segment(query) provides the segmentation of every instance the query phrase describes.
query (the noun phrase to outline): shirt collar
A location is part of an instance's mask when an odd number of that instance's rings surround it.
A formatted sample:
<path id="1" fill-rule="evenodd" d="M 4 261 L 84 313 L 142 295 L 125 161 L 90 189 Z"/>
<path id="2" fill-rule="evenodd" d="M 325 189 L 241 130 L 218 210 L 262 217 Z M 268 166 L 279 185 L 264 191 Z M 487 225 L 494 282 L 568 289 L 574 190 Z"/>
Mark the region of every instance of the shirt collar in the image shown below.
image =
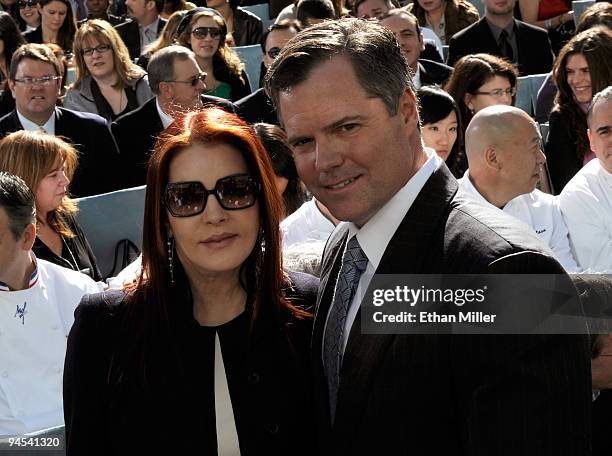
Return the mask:
<path id="1" fill-rule="evenodd" d="M 420 69 L 420 65 L 418 61 L 418 59 L 416 65 L 416 70 L 414 75 L 412 79 L 414 85 L 417 90 L 421 88 Z"/>
<path id="2" fill-rule="evenodd" d="M 31 275 L 29 280 L 28 289 L 32 288 L 38 281 L 39 276 L 38 269 L 37 259 L 32 251 L 30 251 L 31 258 L 34 264 L 34 269 Z M 7 292 L 14 291 L 16 290 L 11 290 L 7 284 L 1 281 L 0 282 L 0 292 Z"/>
<path id="3" fill-rule="evenodd" d="M 24 130 L 31 131 L 41 131 L 41 126 L 47 134 L 55 135 L 55 108 L 49 118 L 43 125 L 39 125 L 31 121 L 21 114 L 17 108 L 16 110 L 17 114 L 20 122 Z"/>
<path id="4" fill-rule="evenodd" d="M 509 39 L 513 39 L 514 31 L 515 24 L 514 20 L 510 21 L 507 26 L 502 29 L 488 20 L 485 15 L 485 19 L 491 30 L 496 41 L 498 41 L 500 37 L 502 30 L 506 31 Z"/>
<path id="5" fill-rule="evenodd" d="M 162 110 L 159 104 L 159 101 L 157 97 L 156 99 L 156 105 L 158 113 L 162 122 L 162 124 L 165 130 L 172 122 L 174 122 L 174 119 Z"/>
<path id="6" fill-rule="evenodd" d="M 349 221 L 349 239 L 356 235 L 363 251 L 372 265 L 377 269 L 388 244 L 413 203 L 421 190 L 429 178 L 444 162 L 433 150 L 425 148 L 428 158 L 426 162 L 408 182 L 363 226 L 359 228 L 353 223 Z"/>
<path id="7" fill-rule="evenodd" d="M 139 27 L 143 33 L 148 30 L 153 30 L 157 35 L 157 32 L 159 24 L 159 16 L 158 16 L 155 21 L 154 21 L 150 24 L 146 26 L 143 26 L 139 24 Z"/>

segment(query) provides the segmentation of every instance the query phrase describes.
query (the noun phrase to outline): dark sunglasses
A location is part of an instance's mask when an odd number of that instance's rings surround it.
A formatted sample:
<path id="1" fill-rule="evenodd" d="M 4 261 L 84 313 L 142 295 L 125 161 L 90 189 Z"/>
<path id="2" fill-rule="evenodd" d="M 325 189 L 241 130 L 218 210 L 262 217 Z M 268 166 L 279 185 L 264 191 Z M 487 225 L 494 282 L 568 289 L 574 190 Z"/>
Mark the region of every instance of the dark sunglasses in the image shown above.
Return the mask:
<path id="1" fill-rule="evenodd" d="M 272 47 L 267 51 L 267 55 L 272 59 L 274 59 L 278 56 L 281 51 L 281 48 L 277 47 Z"/>
<path id="2" fill-rule="evenodd" d="M 220 39 L 221 35 L 221 30 L 216 27 L 198 27 L 194 29 L 193 28 L 192 33 L 196 38 L 201 39 L 205 38 L 208 35 L 210 35 L 212 39 Z"/>
<path id="3" fill-rule="evenodd" d="M 201 80 L 204 84 L 208 73 L 202 72 L 200 74 L 195 76 L 191 78 L 186 81 L 172 80 L 174 81 L 164 81 L 166 82 L 179 83 L 183 83 L 190 84 L 192 88 L 193 87 L 196 87 Z"/>
<path id="4" fill-rule="evenodd" d="M 18 4 L 18 8 L 22 9 L 28 7 L 30 7 L 35 8 L 38 3 L 38 1 L 20 1 L 16 4 Z"/>
<path id="5" fill-rule="evenodd" d="M 219 179 L 212 190 L 206 189 L 202 183 L 198 181 L 169 183 L 166 187 L 164 198 L 164 203 L 169 213 L 175 217 L 188 217 L 198 215 L 205 210 L 209 195 L 214 194 L 221 207 L 227 210 L 237 210 L 249 208 L 255 204 L 259 190 L 257 182 L 249 174 L 236 174 Z"/>

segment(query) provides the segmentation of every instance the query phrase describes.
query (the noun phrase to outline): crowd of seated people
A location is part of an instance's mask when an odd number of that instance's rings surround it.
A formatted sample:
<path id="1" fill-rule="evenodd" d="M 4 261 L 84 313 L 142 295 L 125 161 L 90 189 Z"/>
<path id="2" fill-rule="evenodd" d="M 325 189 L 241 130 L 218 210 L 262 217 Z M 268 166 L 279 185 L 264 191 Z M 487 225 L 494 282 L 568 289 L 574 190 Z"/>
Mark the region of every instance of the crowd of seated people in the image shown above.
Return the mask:
<path id="1" fill-rule="evenodd" d="M 131 431 L 143 434 L 194 431 L 178 448 L 249 454 L 287 454 L 300 429 L 284 427 L 278 420 L 310 420 L 314 410 L 305 368 L 310 360 L 307 346 L 293 346 L 295 333 L 310 333 L 323 252 L 330 236 L 345 225 L 303 183 L 297 170 L 309 159 L 317 171 L 331 165 L 321 161 L 309 135 L 287 135 L 275 95 L 265 88 L 270 69 L 307 30 L 316 33 L 318 24 L 353 16 L 393 37 L 410 73 L 407 83 L 418 99 L 420 142 L 437 167 L 446 167 L 458 181 L 457 190 L 472 204 L 520 222 L 524 235 L 544 249 L 569 273 L 612 273 L 612 30 L 605 24 L 612 12 L 608 4 L 589 7 L 575 31 L 575 16 L 568 1 L 484 0 L 484 15 L 468 0 L 355 0 L 299 0 L 273 5 L 280 13 L 265 30 L 260 19 L 235 0 L 183 1 L 141 0 L 21 0 L 0 14 L 0 236 L 0 251 L 9 238 L 15 255 L 8 259 L 0 252 L 0 306 L 9 305 L 20 321 L 29 317 L 19 300 L 41 299 L 37 287 L 57 282 L 59 333 L 47 334 L 51 350 L 32 361 L 62 367 L 74 311 L 82 296 L 112 287 L 122 290 L 84 298 L 68 343 L 65 394 L 68 454 L 114 454 L 124 448 L 138 449 Z M 141 256 L 115 278 L 104 277 L 83 228 L 78 224 L 78 198 L 94 196 L 147 184 Z M 0 435 L 17 434 L 61 424 L 60 370 L 42 380 L 41 400 L 22 398 L 26 418 L 9 399 L 15 384 L 0 382 Z M 531 113 L 513 107 L 531 75 L 548 75 L 541 88 L 551 107 L 536 123 Z M 335 151 L 363 127 L 359 111 L 344 124 L 327 126 L 318 139 Z M 361 77 L 377 99 L 377 84 L 393 79 L 392 68 L 372 67 Z M 258 361 L 251 366 L 234 346 L 261 328 L 262 343 L 251 353 Z M 261 46 L 259 81 L 237 48 Z M 163 427 L 174 399 L 183 402 L 184 421 Z M 330 192 L 342 193 L 342 185 L 364 178 L 330 174 Z M 21 364 L 12 357 L 6 363 L 30 375 L 38 375 L 30 360 Z M 348 163 L 338 153 L 337 164 L 361 173 L 362 162 Z M 31 203 L 30 220 L 21 214 L 17 231 L 11 218 Z M 296 453 L 317 454 L 310 439 Z M 18 210 L 5 201 L 9 193 L 24 207 Z M 269 423 L 256 418 L 266 402 Z M 197 426 L 211 439 L 196 442 Z M 183 374 L 167 378 L 168 366 Z M 201 379 L 205 392 L 199 395 L 195 379 Z M 304 396 L 291 394 L 293 388 L 303 388 Z M 172 443 L 163 437 L 161 448 L 169 449 Z M 248 396 L 258 384 L 262 395 Z M 149 403 L 152 393 L 161 398 L 159 403 Z M 176 396 L 162 396 L 166 389 L 174 389 Z M 93 394 L 104 387 L 108 397 Z M 298 75 L 298 85 L 311 74 Z M 200 229 L 207 239 L 194 238 Z M 128 433 L 128 422 L 139 424 Z M 299 125 L 300 112 L 290 122 Z M 30 275 L 40 282 L 23 282 Z M 0 366 L 7 355 L 0 349 Z"/>

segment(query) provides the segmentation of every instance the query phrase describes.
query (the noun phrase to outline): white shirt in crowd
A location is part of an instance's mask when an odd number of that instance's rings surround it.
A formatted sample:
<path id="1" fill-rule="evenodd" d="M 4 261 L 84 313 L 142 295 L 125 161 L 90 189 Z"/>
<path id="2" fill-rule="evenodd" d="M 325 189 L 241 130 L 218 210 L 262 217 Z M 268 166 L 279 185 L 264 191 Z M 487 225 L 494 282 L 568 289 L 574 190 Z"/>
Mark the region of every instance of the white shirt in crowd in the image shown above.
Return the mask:
<path id="1" fill-rule="evenodd" d="M 41 126 L 31 121 L 25 117 L 17 109 L 17 115 L 20 122 L 24 130 L 34 132 L 39 131 L 43 131 L 51 135 L 55 135 L 55 111 L 53 111 L 51 115 L 47 121 Z"/>
<path id="2" fill-rule="evenodd" d="M 523 222 L 539 235 L 549 247 L 566 271 L 572 273 L 580 272 L 582 268 L 578 265 L 571 251 L 568 229 L 562 215 L 556 198 L 552 195 L 546 194 L 536 189 L 530 193 L 521 195 L 508 202 L 502 210 L 507 214 Z M 458 181 L 461 189 L 467 195 L 490 207 L 498 209 L 484 198 L 474 186 L 469 178 L 469 169 Z"/>
<path id="3" fill-rule="evenodd" d="M 334 225 L 320 210 L 317 206 L 313 197 L 311 200 L 304 203 L 298 209 L 283 220 L 280 225 L 282 235 L 283 251 L 287 251 L 293 245 L 311 241 L 326 241 L 334 229 Z"/>
<path id="4" fill-rule="evenodd" d="M 69 331 L 74 321 L 74 312 L 83 295 L 102 291 L 102 284 L 95 282 L 84 274 L 61 267 L 43 260 L 37 260 L 37 266 L 27 290 L 9 291 L 6 286 L 0 286 L 0 435 L 18 435 L 64 424 L 62 391 L 63 369 Z"/>
<path id="5" fill-rule="evenodd" d="M 559 204 L 569 230 L 571 244 L 576 257 L 581 267 L 592 272 L 612 272 L 612 175 L 601 166 L 599 159 L 594 159 L 585 165 L 565 186 L 559 197 Z"/>

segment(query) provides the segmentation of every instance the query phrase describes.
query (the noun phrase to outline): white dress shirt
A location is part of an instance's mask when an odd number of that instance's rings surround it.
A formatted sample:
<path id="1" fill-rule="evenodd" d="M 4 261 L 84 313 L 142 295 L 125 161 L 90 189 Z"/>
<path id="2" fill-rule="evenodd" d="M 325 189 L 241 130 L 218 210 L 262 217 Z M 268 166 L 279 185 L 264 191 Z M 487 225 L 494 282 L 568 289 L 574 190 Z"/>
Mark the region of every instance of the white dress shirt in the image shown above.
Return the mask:
<path id="1" fill-rule="evenodd" d="M 414 76 L 412 77 L 412 81 L 414 86 L 417 90 L 421 88 L 420 68 L 418 61 L 417 60 L 416 70 Z"/>
<path id="2" fill-rule="evenodd" d="M 581 267 L 592 272 L 612 272 L 612 175 L 601 166 L 599 159 L 594 159 L 585 165 L 565 186 L 559 197 L 559 204 L 569 230 L 571 246 Z"/>
<path id="3" fill-rule="evenodd" d="M 530 193 L 521 195 L 508 202 L 502 210 L 530 227 L 547 244 L 566 271 L 572 273 L 580 272 L 582 268 L 579 267 L 571 251 L 568 229 L 561 213 L 557 199 L 552 195 L 546 194 L 536 189 Z M 470 179 L 468 169 L 462 178 L 458 180 L 461 189 L 464 193 L 491 208 L 499 209 L 487 201 L 474 186 Z"/>
<path id="4" fill-rule="evenodd" d="M 16 111 L 20 122 L 24 130 L 31 131 L 43 131 L 51 135 L 55 135 L 55 109 L 49 118 L 43 125 L 39 125 L 31 121 L 21 114 L 18 109 Z"/>
<path id="5" fill-rule="evenodd" d="M 292 245 L 312 241 L 326 241 L 335 228 L 333 223 L 321 212 L 314 198 L 304 203 L 294 212 L 282 221 L 280 225 L 282 236 L 283 251 L 287 251 Z"/>
<path id="6" fill-rule="evenodd" d="M 174 119 L 162 110 L 159 104 L 159 100 L 156 96 L 156 104 L 157 110 L 159 115 L 164 129 L 166 129 L 173 121 L 174 123 Z"/>

